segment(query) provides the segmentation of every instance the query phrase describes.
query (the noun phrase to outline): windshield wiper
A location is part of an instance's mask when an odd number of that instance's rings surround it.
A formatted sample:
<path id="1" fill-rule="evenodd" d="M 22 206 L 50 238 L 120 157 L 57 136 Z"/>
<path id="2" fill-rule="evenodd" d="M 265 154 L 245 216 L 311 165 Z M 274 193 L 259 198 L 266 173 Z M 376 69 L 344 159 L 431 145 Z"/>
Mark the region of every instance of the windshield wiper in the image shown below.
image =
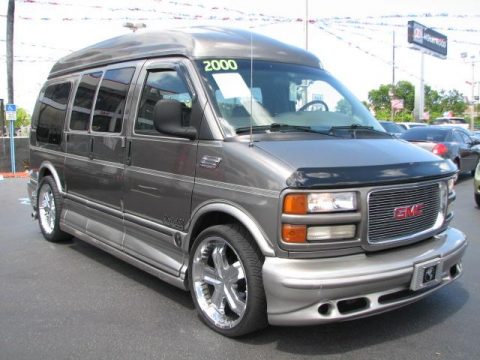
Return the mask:
<path id="1" fill-rule="evenodd" d="M 278 132 L 291 130 L 296 131 L 314 133 L 326 135 L 331 136 L 337 136 L 329 132 L 317 131 L 308 126 L 293 125 L 277 123 L 273 123 L 268 125 L 260 125 L 252 126 L 252 132 L 265 131 Z M 242 127 L 236 129 L 236 133 L 239 134 L 246 133 L 250 132 L 250 127 Z"/>
<path id="2" fill-rule="evenodd" d="M 374 126 L 367 126 L 355 124 L 351 124 L 353 125 L 343 126 L 333 126 L 328 130 L 329 134 L 334 134 L 337 130 L 341 130 L 352 131 L 352 137 L 356 139 L 356 132 L 359 131 L 366 131 L 371 132 L 375 134 L 382 135 L 390 138 L 394 138 L 394 136 L 386 132 L 377 130 L 372 127 Z"/>

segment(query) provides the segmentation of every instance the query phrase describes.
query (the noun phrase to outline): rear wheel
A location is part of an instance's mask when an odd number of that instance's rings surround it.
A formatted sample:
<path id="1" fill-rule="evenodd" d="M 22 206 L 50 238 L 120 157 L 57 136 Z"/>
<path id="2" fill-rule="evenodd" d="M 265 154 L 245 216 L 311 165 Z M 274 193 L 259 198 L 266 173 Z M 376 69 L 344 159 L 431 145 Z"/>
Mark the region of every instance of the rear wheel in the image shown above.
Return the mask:
<path id="1" fill-rule="evenodd" d="M 189 265 L 189 284 L 192 297 L 200 317 L 209 327 L 226 336 L 233 337 L 240 336 L 257 330 L 267 325 L 266 312 L 266 303 L 262 278 L 263 257 L 248 232 L 238 225 L 218 225 L 206 229 L 196 239 L 192 249 Z"/>
<path id="2" fill-rule="evenodd" d="M 60 230 L 61 201 L 61 197 L 55 182 L 51 176 L 45 176 L 41 181 L 39 187 L 37 199 L 38 219 L 40 228 L 45 239 L 52 242 L 56 242 L 70 239 L 72 236 Z"/>
<path id="3" fill-rule="evenodd" d="M 475 201 L 477 205 L 477 207 L 479 207 L 480 209 L 480 194 L 476 193 L 475 194 Z"/>

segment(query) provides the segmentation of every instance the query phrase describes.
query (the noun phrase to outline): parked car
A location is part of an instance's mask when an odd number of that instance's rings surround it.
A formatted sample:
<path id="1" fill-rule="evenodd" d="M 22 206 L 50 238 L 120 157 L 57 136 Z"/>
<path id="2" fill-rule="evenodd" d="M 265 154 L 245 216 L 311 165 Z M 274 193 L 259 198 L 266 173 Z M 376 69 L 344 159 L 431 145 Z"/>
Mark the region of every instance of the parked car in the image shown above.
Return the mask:
<path id="1" fill-rule="evenodd" d="M 390 134 L 394 136 L 399 137 L 402 133 L 406 131 L 406 129 L 394 122 L 390 121 L 379 121 L 383 128 Z"/>
<path id="2" fill-rule="evenodd" d="M 432 125 L 447 126 L 449 126 L 448 125 L 461 127 L 465 129 L 469 129 L 469 125 L 467 121 L 463 118 L 457 117 L 442 117 L 434 120 L 433 119 Z"/>
<path id="3" fill-rule="evenodd" d="M 480 153 L 479 141 L 471 137 L 468 131 L 460 127 L 452 126 L 437 126 L 433 125 L 426 127 L 419 127 L 410 129 L 401 135 L 401 138 L 417 145 L 422 148 L 430 151 L 435 154 L 444 158 L 452 160 L 457 166 L 460 172 L 469 172 L 473 173 L 479 161 Z"/>
<path id="4" fill-rule="evenodd" d="M 474 197 L 477 205 L 480 209 L 480 164 L 478 164 L 474 175 Z"/>
<path id="5" fill-rule="evenodd" d="M 429 125 L 427 123 L 413 122 L 397 122 L 398 125 L 402 127 L 406 130 L 416 127 L 424 127 Z"/>
<path id="6" fill-rule="evenodd" d="M 322 67 L 320 60 L 309 52 L 251 32 L 217 27 L 195 27 L 157 32 L 130 34 L 101 42 L 62 58 L 54 65 L 38 98 L 32 118 L 30 141 L 31 173 L 28 188 L 34 215 L 46 240 L 56 242 L 73 236 L 98 247 L 182 289 L 189 291 L 200 318 L 211 328 L 226 336 L 240 336 L 268 325 L 312 325 L 365 317 L 415 302 L 459 278 L 467 242 L 464 234 L 450 226 L 454 197 L 453 180 L 457 170 L 454 164 L 387 134 L 362 103 Z"/>

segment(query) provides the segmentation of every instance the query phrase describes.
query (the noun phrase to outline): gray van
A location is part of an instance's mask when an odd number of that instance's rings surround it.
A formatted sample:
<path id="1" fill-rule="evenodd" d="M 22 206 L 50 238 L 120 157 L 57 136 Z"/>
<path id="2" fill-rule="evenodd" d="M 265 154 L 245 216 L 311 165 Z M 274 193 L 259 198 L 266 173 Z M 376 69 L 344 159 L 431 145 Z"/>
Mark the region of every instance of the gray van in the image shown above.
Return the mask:
<path id="1" fill-rule="evenodd" d="M 306 325 L 353 319 L 397 308 L 422 298 L 458 278 L 462 272 L 461 262 L 467 243 L 463 233 L 449 226 L 454 198 L 453 179 L 457 171 L 454 164 L 387 134 L 361 103 L 323 67 L 317 57 L 307 52 L 251 32 L 219 28 L 196 27 L 154 33 L 132 34 L 111 39 L 76 52 L 57 61 L 41 91 L 33 115 L 30 143 L 31 177 L 27 187 L 41 231 L 47 240 L 55 242 L 75 237 L 100 248 L 180 288 L 190 291 L 201 320 L 217 332 L 232 337 L 252 332 L 267 325 Z"/>

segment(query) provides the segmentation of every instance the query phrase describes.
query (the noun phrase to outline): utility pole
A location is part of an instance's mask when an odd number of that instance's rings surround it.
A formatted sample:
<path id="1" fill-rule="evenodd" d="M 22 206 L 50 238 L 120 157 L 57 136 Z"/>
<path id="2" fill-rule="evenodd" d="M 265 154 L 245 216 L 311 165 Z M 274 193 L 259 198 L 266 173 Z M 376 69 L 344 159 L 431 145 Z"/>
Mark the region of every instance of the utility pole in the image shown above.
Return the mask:
<path id="1" fill-rule="evenodd" d="M 395 30 L 393 30 L 392 35 L 392 81 L 391 90 L 392 96 L 390 97 L 391 107 L 391 121 L 395 121 L 394 120 L 395 111 L 392 105 L 393 95 L 394 97 L 395 77 L 395 50 L 396 46 L 395 41 Z"/>
<path id="2" fill-rule="evenodd" d="M 14 22 L 15 0 L 9 0 L 7 14 L 6 44 L 7 66 L 7 76 L 8 98 L 8 104 L 14 104 L 14 98 L 13 75 L 13 49 L 14 27 Z"/>
<path id="3" fill-rule="evenodd" d="M 14 93 L 13 70 L 13 48 L 14 28 L 14 24 L 15 0 L 9 0 L 7 14 L 6 44 L 7 66 L 7 76 L 8 98 L 8 104 L 14 104 Z M 13 173 L 16 173 L 15 154 L 14 138 L 15 132 L 15 125 L 13 120 L 10 120 L 10 150 L 11 168 Z"/>

